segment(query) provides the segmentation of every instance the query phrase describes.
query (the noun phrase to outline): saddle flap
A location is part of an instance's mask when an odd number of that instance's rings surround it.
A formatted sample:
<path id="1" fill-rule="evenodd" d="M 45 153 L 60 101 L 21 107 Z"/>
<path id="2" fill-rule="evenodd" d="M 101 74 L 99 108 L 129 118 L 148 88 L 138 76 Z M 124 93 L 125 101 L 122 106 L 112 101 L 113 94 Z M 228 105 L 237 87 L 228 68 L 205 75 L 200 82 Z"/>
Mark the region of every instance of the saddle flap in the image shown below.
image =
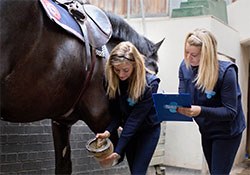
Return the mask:
<path id="1" fill-rule="evenodd" d="M 100 9 L 95 6 L 89 4 L 85 4 L 83 7 L 86 14 L 88 16 L 84 22 L 87 28 L 89 39 L 90 42 L 93 47 L 97 48 L 102 46 L 106 44 L 110 38 L 112 34 L 112 27 L 110 22 L 108 18 L 104 12 Z"/>

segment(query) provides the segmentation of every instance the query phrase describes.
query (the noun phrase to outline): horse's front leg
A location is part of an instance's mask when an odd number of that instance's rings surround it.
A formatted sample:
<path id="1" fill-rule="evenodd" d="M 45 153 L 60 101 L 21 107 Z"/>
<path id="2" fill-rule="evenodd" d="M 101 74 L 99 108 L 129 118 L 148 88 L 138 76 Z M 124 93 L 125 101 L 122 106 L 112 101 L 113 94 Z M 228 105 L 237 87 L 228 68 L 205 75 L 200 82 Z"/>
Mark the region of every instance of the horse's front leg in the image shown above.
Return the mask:
<path id="1" fill-rule="evenodd" d="M 55 174 L 71 174 L 72 172 L 71 152 L 70 143 L 69 139 L 70 135 L 71 127 L 72 125 L 63 124 L 56 121 L 52 120 L 52 128 L 54 144 L 55 156 L 55 162 L 56 166 L 55 169 Z"/>

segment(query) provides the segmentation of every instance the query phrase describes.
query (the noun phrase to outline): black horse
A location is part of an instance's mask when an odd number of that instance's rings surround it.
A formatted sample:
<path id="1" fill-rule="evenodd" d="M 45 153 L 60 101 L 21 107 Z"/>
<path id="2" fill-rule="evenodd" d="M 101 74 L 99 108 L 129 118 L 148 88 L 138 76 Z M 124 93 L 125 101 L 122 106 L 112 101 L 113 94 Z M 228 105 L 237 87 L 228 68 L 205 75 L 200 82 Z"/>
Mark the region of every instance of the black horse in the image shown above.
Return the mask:
<path id="1" fill-rule="evenodd" d="M 28 0 L 24 1 L 14 0 L 0 0 L 0 52 L 1 104 L 1 119 L 5 121 L 16 122 L 30 122 L 42 120 L 48 118 L 52 120 L 52 126 L 55 152 L 56 170 L 56 174 L 70 174 L 72 171 L 72 164 L 70 158 L 70 150 L 69 135 L 71 126 L 79 120 L 83 120 L 94 133 L 103 132 L 110 120 L 108 108 L 108 100 L 103 86 L 104 76 L 103 72 L 106 60 L 98 56 L 92 69 L 91 78 L 88 70 L 84 69 L 86 63 L 85 54 L 85 45 L 77 38 L 56 25 L 49 19 L 41 8 L 41 4 L 36 0 Z M 110 13 L 106 13 L 112 25 L 113 30 L 113 34 L 106 47 L 110 50 L 118 43 L 125 40 L 131 41 L 140 51 L 146 58 L 146 64 L 157 72 L 157 52 L 162 42 L 155 44 L 135 31 L 121 18 Z"/>

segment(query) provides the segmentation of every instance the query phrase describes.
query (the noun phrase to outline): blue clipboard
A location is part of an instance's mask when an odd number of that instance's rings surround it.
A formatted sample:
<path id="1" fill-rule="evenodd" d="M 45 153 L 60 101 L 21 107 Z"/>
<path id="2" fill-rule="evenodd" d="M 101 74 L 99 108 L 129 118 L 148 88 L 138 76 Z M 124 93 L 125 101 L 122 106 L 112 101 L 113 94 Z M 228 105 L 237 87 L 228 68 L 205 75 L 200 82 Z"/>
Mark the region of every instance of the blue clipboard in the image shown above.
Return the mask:
<path id="1" fill-rule="evenodd" d="M 157 113 L 157 117 L 159 121 L 186 121 L 191 122 L 194 120 L 191 118 L 181 114 L 176 111 L 177 107 L 191 107 L 191 95 L 189 94 L 168 94 L 158 93 L 154 93 L 153 95 L 153 99 L 155 107 Z"/>

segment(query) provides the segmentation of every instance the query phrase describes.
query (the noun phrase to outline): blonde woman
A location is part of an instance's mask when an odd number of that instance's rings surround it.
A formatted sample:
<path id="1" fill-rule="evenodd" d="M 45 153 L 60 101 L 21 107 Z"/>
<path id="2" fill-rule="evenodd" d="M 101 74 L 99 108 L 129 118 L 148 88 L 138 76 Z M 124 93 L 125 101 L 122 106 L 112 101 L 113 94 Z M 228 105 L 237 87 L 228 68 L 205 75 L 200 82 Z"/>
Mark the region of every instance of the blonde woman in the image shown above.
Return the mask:
<path id="1" fill-rule="evenodd" d="M 192 97 L 192 108 L 178 108 L 177 111 L 182 114 L 194 118 L 199 127 L 201 135 L 202 145 L 203 150 L 211 175 L 229 175 L 239 146 L 241 141 L 242 133 L 246 126 L 241 101 L 241 91 L 238 83 L 237 66 L 231 62 L 221 61 L 218 60 L 217 51 L 217 41 L 212 33 L 204 29 L 197 29 L 187 35 L 184 46 L 185 50 L 184 55 L 185 57 L 180 66 L 179 71 L 179 93 L 191 93 Z"/>
<path id="2" fill-rule="evenodd" d="M 96 135 L 97 138 L 108 138 L 112 132 L 121 126 L 123 128 L 121 134 L 113 153 L 101 162 L 102 165 L 108 165 L 122 157 L 125 153 L 126 155 L 131 174 L 138 174 L 142 175 L 146 174 L 152 156 L 157 145 L 160 133 L 160 122 L 157 121 L 156 114 L 152 97 L 152 93 L 156 93 L 157 91 L 160 80 L 145 67 L 143 57 L 132 43 L 128 42 L 121 42 L 112 50 L 106 65 L 107 93 L 110 100 L 110 105 L 111 113 L 113 117 L 112 121 L 105 132 Z"/>

